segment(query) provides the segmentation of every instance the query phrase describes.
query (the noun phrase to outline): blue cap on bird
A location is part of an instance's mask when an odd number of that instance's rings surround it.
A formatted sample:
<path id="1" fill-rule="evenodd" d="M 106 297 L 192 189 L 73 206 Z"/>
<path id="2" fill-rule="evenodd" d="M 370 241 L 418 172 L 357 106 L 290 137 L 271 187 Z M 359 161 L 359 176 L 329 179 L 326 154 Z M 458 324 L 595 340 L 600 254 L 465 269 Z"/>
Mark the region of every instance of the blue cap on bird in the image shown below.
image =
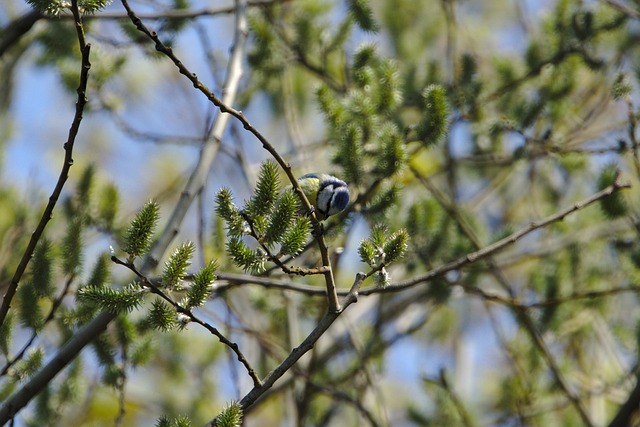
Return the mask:
<path id="1" fill-rule="evenodd" d="M 303 176 L 298 179 L 302 189 L 316 209 L 318 216 L 321 220 L 338 213 L 344 210 L 349 203 L 350 195 L 347 184 L 343 181 L 331 175 L 325 174 L 311 173 Z"/>

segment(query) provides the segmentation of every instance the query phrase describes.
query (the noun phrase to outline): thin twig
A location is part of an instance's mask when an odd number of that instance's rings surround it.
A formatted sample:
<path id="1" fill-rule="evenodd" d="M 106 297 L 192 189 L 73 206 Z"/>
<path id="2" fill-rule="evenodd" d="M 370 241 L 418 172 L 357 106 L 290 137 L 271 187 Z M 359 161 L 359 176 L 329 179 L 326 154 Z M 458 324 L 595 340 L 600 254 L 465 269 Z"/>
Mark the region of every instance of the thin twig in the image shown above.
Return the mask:
<path id="1" fill-rule="evenodd" d="M 237 358 L 245 367 L 254 384 L 254 387 L 259 387 L 262 383 L 254 369 L 240 350 L 238 344 L 231 341 L 222 334 L 218 329 L 194 315 L 192 311 L 182 306 L 176 302 L 144 275 L 131 263 L 123 261 L 112 255 L 111 260 L 115 263 L 126 267 L 134 273 L 140 280 L 142 285 L 147 288 L 153 293 L 159 296 L 173 306 L 176 311 L 188 317 L 191 322 L 201 325 L 203 327 L 213 335 L 217 337 L 219 341 L 228 347 L 236 354 Z"/>
<path id="2" fill-rule="evenodd" d="M 86 92 L 89 72 L 91 65 L 89 60 L 90 46 L 86 41 L 81 15 L 78 9 L 77 0 L 72 0 L 71 9 L 75 19 L 75 24 L 81 55 L 81 61 L 80 80 L 77 92 L 76 110 L 67 141 L 64 145 L 65 157 L 62 169 L 56 186 L 40 221 L 33 234 L 26 250 L 4 298 L 2 307 L 0 309 L 0 324 L 3 323 L 20 279 L 47 224 L 50 219 L 57 200 L 68 177 L 68 173 L 73 161 L 72 154 L 75 141 L 83 115 L 83 111 L 87 101 Z M 69 363 L 86 344 L 80 347 L 66 346 L 58 352 L 51 361 L 17 392 L 4 402 L 0 410 L 0 425 L 3 425 L 13 418 L 28 402 L 46 386 L 53 377 Z M 95 339 L 95 334 L 90 337 Z"/>
<path id="3" fill-rule="evenodd" d="M 227 70 L 227 78 L 222 92 L 224 98 L 220 99 L 199 82 L 195 74 L 191 73 L 173 53 L 172 49 L 163 44 L 156 33 L 149 30 L 131 8 L 126 0 L 121 1 L 130 19 L 137 29 L 145 34 L 154 41 L 156 49 L 167 56 L 177 66 L 181 73 L 189 78 L 197 89 L 201 91 L 211 101 L 219 108 L 220 112 L 212 128 L 211 134 L 212 138 L 203 145 L 198 161 L 185 187 L 164 231 L 147 256 L 141 270 L 145 272 L 155 267 L 173 239 L 178 234 L 180 226 L 193 200 L 203 186 L 212 164 L 217 155 L 222 137 L 229 118 L 230 108 L 226 106 L 234 102 L 236 96 L 242 71 L 242 65 L 245 44 L 248 34 L 246 15 L 246 3 L 242 1 L 236 1 L 236 20 L 233 46 Z"/>
<path id="4" fill-rule="evenodd" d="M 248 408 L 252 405 L 272 387 L 278 379 L 282 377 L 301 357 L 309 351 L 345 309 L 352 304 L 357 302 L 359 290 L 367 275 L 363 273 L 358 273 L 350 290 L 346 297 L 342 301 L 342 308 L 340 312 L 328 310 L 313 330 L 302 342 L 298 347 L 294 348 L 284 360 L 272 371 L 264 378 L 261 386 L 255 387 L 240 400 L 239 404 L 244 409 Z M 216 419 L 212 419 L 207 425 L 211 427 L 216 426 Z"/>
<path id="5" fill-rule="evenodd" d="M 442 369 L 439 374 L 438 378 L 425 377 L 421 378 L 423 382 L 440 387 L 447 395 L 453 404 L 460 418 L 462 425 L 466 427 L 472 427 L 474 424 L 466 408 L 458 395 L 452 388 L 448 381 L 446 373 L 444 369 Z"/>
<path id="6" fill-rule="evenodd" d="M 127 0 L 122 0 L 122 4 L 127 11 L 129 17 L 136 28 L 148 36 L 155 44 L 156 50 L 167 56 L 175 65 L 181 74 L 188 78 L 194 86 L 198 90 L 223 113 L 227 113 L 240 121 L 245 129 L 254 135 L 262 145 L 277 162 L 287 175 L 304 208 L 310 213 L 311 222 L 315 231 L 316 238 L 322 259 L 322 265 L 327 268 L 324 274 L 327 289 L 330 310 L 337 313 L 341 310 L 336 291 L 335 281 L 331 267 L 328 248 L 321 231 L 321 225 L 300 185 L 289 164 L 282 157 L 265 137 L 247 119 L 242 112 L 231 107 L 227 99 L 220 99 L 212 92 L 176 57 L 171 48 L 162 43 L 157 33 L 146 27 L 131 8 Z M 156 247 L 166 248 L 179 230 L 175 229 L 165 234 L 156 242 Z M 178 203 L 178 207 L 169 221 L 172 225 L 174 216 L 182 219 L 186 213 L 187 203 Z M 157 265 L 160 257 L 154 256 L 154 249 L 151 250 L 149 260 L 153 265 Z M 193 193 L 186 190 L 181 194 L 181 199 L 193 199 Z M 241 67 L 241 58 L 238 57 L 237 62 L 232 59 L 229 66 Z M 186 187 L 189 189 L 196 176 L 195 172 Z M 226 115 L 221 113 L 219 123 Z M 215 154 L 219 144 L 215 144 Z M 244 29 L 246 39 L 246 25 Z M 201 159 L 206 158 L 203 153 Z M 213 145 L 206 145 L 205 148 Z M 227 90 L 222 92 L 227 94 Z"/>
<path id="7" fill-rule="evenodd" d="M 215 8 L 205 8 L 197 10 L 185 9 L 174 9 L 157 12 L 143 13 L 136 14 L 140 19 L 153 21 L 158 20 L 190 20 L 195 18 L 216 16 L 219 15 L 229 15 L 236 12 L 236 6 L 224 6 Z M 115 12 L 107 12 L 103 11 L 95 14 L 86 16 L 84 20 L 113 20 L 130 19 L 126 14 Z M 280 4 L 284 4 L 292 0 L 247 0 L 246 5 L 249 7 L 266 7 Z"/>
<path id="8" fill-rule="evenodd" d="M 167 46 L 159 39 L 158 34 L 145 26 L 130 7 L 127 0 L 121 0 L 134 26 L 150 38 L 155 44 L 156 50 L 162 53 L 170 59 L 178 69 L 193 85 L 199 91 L 223 113 L 228 113 L 242 123 L 243 127 L 257 138 L 264 148 L 276 161 L 285 172 L 294 190 L 300 199 L 311 220 L 321 255 L 323 265 L 328 269 L 324 274 L 330 310 L 337 313 L 341 311 L 332 270 L 327 246 L 321 231 L 321 225 L 309 201 L 299 185 L 291 167 L 264 136 L 251 124 L 241 111 L 234 109 L 226 99 L 220 99 L 212 92 L 176 57 L 171 48 Z M 173 237 L 172 233 L 164 233 L 170 241 Z M 153 262 L 157 263 L 159 258 L 155 256 Z M 188 197 L 188 194 L 183 193 L 183 197 Z M 226 117 L 222 113 L 219 117 Z"/>
<path id="9" fill-rule="evenodd" d="M 0 325 L 3 324 L 20 281 L 32 257 L 37 244 L 53 214 L 54 209 L 69 175 L 70 168 L 73 164 L 73 149 L 83 115 L 84 108 L 87 102 L 86 93 L 89 72 L 91 65 L 89 60 L 90 46 L 86 41 L 83 26 L 80 15 L 77 9 L 77 0 L 72 0 L 72 9 L 75 19 L 75 26 L 82 57 L 80 75 L 80 81 L 77 90 L 77 97 L 75 113 L 69 131 L 67 140 L 64 144 L 64 161 L 56 185 L 43 212 L 40 220 L 33 233 L 8 287 L 0 307 Z"/>
<path id="10" fill-rule="evenodd" d="M 616 0 L 599 0 L 617 10 L 628 16 L 629 18 L 638 19 L 640 18 L 640 12 L 637 10 Z"/>
<path id="11" fill-rule="evenodd" d="M 67 280 L 60 294 L 53 302 L 49 312 L 44 321 L 43 328 L 55 318 L 55 314 L 64 299 L 68 293 L 71 286 L 76 276 L 72 275 Z M 31 336 L 19 352 L 11 360 L 7 359 L 6 363 L 0 372 L 0 377 L 1 377 L 7 374 L 10 368 L 23 358 L 26 353 L 35 341 L 38 335 L 38 331 L 33 331 Z"/>
<path id="12" fill-rule="evenodd" d="M 396 292 L 419 285 L 441 276 L 451 271 L 457 270 L 479 260 L 487 257 L 501 250 L 505 247 L 514 243 L 534 231 L 555 222 L 562 221 L 565 217 L 615 193 L 620 190 L 632 187 L 629 183 L 621 182 L 619 175 L 613 183 L 602 190 L 583 200 L 578 202 L 571 206 L 560 211 L 541 220 L 532 222 L 527 226 L 513 233 L 508 236 L 478 250 L 468 254 L 446 264 L 442 265 L 412 279 L 404 282 L 390 285 L 384 288 L 378 288 L 366 289 L 360 292 L 360 295 L 367 295 L 375 293 L 385 293 Z"/>
<path id="13" fill-rule="evenodd" d="M 6 401 L 0 410 L 0 425 L 4 424 L 19 411 L 74 358 L 85 346 L 106 329 L 109 324 L 116 318 L 116 314 L 106 311 L 101 313 L 75 333 L 72 338 L 62 345 L 52 359 L 19 390 Z M 197 182 L 203 182 L 214 159 L 216 150 L 205 148 L 219 145 L 211 143 L 204 146 L 197 166 L 183 194 L 163 235 L 170 235 L 161 239 L 161 243 L 157 242 L 152 251 L 146 259 L 141 271 L 144 272 L 157 264 L 162 255 L 175 235 L 187 209 L 198 189 Z M 239 76 L 235 73 L 241 70 L 243 43 L 246 38 L 246 28 L 237 28 L 229 69 L 234 71 L 232 76 L 227 75 L 227 85 L 225 85 L 225 95 L 230 96 L 235 90 Z M 86 89 L 87 73 L 89 68 L 88 55 L 89 51 L 88 44 L 86 49 L 81 48 L 83 55 L 83 65 L 81 77 L 81 88 Z M 221 114 L 212 132 L 214 136 L 221 135 L 226 122 L 225 115 Z M 237 2 L 238 11 L 236 19 L 241 23 L 244 18 L 244 9 L 241 2 Z M 76 5 L 77 25 L 81 24 Z M 86 102 L 83 94 L 78 104 Z M 77 0 L 73 0 L 73 4 L 77 5 Z"/>

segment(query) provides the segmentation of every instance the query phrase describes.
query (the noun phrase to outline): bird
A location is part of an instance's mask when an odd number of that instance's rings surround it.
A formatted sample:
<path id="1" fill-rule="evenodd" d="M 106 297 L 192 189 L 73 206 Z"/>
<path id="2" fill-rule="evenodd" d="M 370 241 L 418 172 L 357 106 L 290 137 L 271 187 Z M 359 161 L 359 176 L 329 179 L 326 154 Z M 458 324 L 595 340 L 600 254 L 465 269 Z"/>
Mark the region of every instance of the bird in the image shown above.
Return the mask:
<path id="1" fill-rule="evenodd" d="M 348 187 L 346 183 L 332 175 L 321 173 L 309 173 L 298 178 L 298 182 L 302 190 L 314 209 L 319 220 L 323 220 L 344 210 L 349 203 L 350 195 Z"/>

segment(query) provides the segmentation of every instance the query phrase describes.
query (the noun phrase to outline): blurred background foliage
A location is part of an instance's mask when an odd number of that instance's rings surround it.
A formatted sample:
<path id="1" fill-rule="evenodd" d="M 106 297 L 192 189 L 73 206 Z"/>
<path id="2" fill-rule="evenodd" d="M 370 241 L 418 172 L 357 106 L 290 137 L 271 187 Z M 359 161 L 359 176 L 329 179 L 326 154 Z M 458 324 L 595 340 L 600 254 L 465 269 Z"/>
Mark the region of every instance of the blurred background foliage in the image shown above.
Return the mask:
<path id="1" fill-rule="evenodd" d="M 320 426 L 635 425 L 624 404 L 638 407 L 640 248 L 638 113 L 640 76 L 640 2 L 633 0 L 493 0 L 261 0 L 248 2 L 249 33 L 240 92 L 234 103 L 299 174 L 329 172 L 349 182 L 352 205 L 324 225 L 339 289 L 348 290 L 357 271 L 370 268 L 359 260 L 357 246 L 381 222 L 391 231 L 406 227 L 410 236 L 406 257 L 389 269 L 389 284 L 398 284 L 486 246 L 533 222 L 570 206 L 613 183 L 618 174 L 633 187 L 532 233 L 494 256 L 401 291 L 362 295 L 297 366 L 245 414 L 245 425 Z M 65 341 L 98 313 L 98 306 L 76 298 L 77 291 L 105 292 L 125 286 L 133 277 L 110 261 L 110 247 L 121 253 L 129 222 L 149 198 L 158 202 L 160 229 L 178 200 L 218 112 L 131 23 L 119 0 L 84 16 L 85 30 L 92 47 L 87 107 L 78 137 L 70 179 L 0 332 L 0 401 L 5 400 L 46 363 Z M 136 302 L 113 323 L 18 415 L 15 425 L 153 425 L 161 417 L 188 416 L 193 426 L 203 424 L 249 390 L 252 384 L 231 353 L 197 325 L 167 332 L 149 322 L 148 315 L 166 313 L 148 301 Z M 13 1 L 0 4 L 0 281 L 4 294 L 59 173 L 79 80 L 80 58 L 73 20 L 65 10 L 54 16 Z M 237 121 L 231 120 L 204 186 L 175 239 L 195 241 L 193 272 L 216 259 L 219 286 L 198 313 L 239 345 L 263 377 L 306 337 L 326 308 L 325 297 L 258 286 L 229 278 L 231 273 L 244 273 L 225 252 L 225 223 L 215 215 L 215 194 L 222 186 L 231 189 L 238 205 L 249 199 L 267 152 Z M 216 95 L 221 93 L 234 32 L 233 5 L 195 0 L 131 0 L 132 8 Z M 263 276 L 322 287 L 318 276 L 289 277 L 267 264 Z M 319 255 L 312 245 L 291 263 L 308 267 L 319 265 Z M 373 279 L 364 288 L 377 289 Z"/>

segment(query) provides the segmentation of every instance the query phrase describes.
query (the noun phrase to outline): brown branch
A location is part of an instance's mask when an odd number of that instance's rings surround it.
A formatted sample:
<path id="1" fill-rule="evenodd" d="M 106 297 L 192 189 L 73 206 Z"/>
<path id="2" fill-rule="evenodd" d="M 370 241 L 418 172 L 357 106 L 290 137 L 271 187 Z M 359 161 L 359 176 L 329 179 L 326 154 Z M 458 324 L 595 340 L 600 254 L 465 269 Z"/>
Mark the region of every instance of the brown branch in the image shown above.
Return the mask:
<path id="1" fill-rule="evenodd" d="M 337 312 L 336 311 L 328 310 L 313 330 L 302 342 L 298 347 L 294 348 L 284 360 L 272 371 L 264 378 L 261 386 L 255 387 L 240 400 L 239 404 L 244 410 L 250 407 L 272 387 L 278 379 L 282 377 L 303 355 L 313 348 L 318 339 L 323 335 L 338 317 L 346 308 L 357 301 L 359 290 L 362 284 L 367 276 L 363 273 L 358 273 L 348 294 L 342 301 L 341 311 Z M 206 425 L 212 427 L 216 426 L 216 419 L 213 419 Z"/>
<path id="2" fill-rule="evenodd" d="M 49 323 L 54 320 L 56 312 L 61 305 L 64 299 L 67 295 L 75 277 L 73 274 L 72 276 L 68 278 L 59 296 L 53 300 L 50 310 L 44 321 L 42 329 Z M 38 331 L 33 331 L 31 336 L 19 352 L 11 359 L 8 358 L 4 366 L 0 372 L 0 377 L 1 377 L 7 374 L 10 368 L 23 358 L 27 351 L 32 345 L 38 335 Z"/>
<path id="3" fill-rule="evenodd" d="M 135 27 L 149 37 L 155 44 L 156 50 L 162 53 L 170 59 L 178 69 L 193 85 L 200 92 L 223 113 L 227 113 L 241 122 L 244 128 L 256 137 L 263 147 L 276 161 L 285 172 L 294 190 L 300 199 L 305 210 L 309 212 L 324 266 L 328 269 L 324 274 L 330 310 L 337 313 L 341 311 L 340 305 L 336 291 L 335 280 L 333 275 L 327 246 L 321 231 L 321 225 L 316 216 L 309 201 L 299 185 L 291 167 L 268 141 L 249 121 L 242 112 L 226 104 L 205 86 L 175 55 L 172 49 L 164 44 L 159 38 L 157 33 L 146 27 L 131 8 L 126 0 L 120 0 L 127 11 L 128 15 Z"/>
<path id="4" fill-rule="evenodd" d="M 636 384 L 626 401 L 622 404 L 619 410 L 608 425 L 608 427 L 626 427 L 632 425 L 632 421 L 637 413 L 640 406 L 640 378 L 636 372 L 635 379 L 636 377 Z"/>
<path id="5" fill-rule="evenodd" d="M 428 282 L 449 272 L 460 269 L 481 259 L 483 259 L 495 253 L 516 242 L 525 236 L 536 230 L 544 227 L 552 223 L 560 221 L 569 215 L 578 211 L 623 189 L 631 188 L 631 184 L 622 182 L 618 175 L 613 183 L 602 190 L 583 200 L 575 203 L 575 204 L 541 220 L 532 222 L 527 226 L 513 233 L 508 236 L 478 250 L 470 253 L 455 260 L 435 268 L 424 274 L 407 281 L 381 288 L 366 289 L 360 292 L 360 295 L 368 295 L 376 293 L 385 293 L 396 292 L 416 286 L 422 283 Z"/>
<path id="6" fill-rule="evenodd" d="M 37 243 L 50 219 L 57 200 L 68 177 L 68 172 L 73 163 L 72 151 L 82 118 L 84 107 L 87 101 L 86 92 L 89 71 L 91 65 L 89 61 L 90 45 L 86 43 L 82 21 L 78 7 L 77 0 L 72 0 L 71 9 L 75 19 L 75 24 L 81 55 L 81 62 L 80 81 L 77 92 L 76 110 L 67 141 L 64 145 L 65 157 L 62 169 L 56 186 L 50 198 L 48 204 L 36 229 L 33 233 L 31 239 L 4 298 L 2 307 L 0 309 L 0 325 L 4 321 L 20 279 L 25 270 Z M 5 402 L 0 410 L 0 425 L 4 425 L 38 393 L 45 387 L 48 383 L 71 359 L 58 359 L 63 352 L 59 352 L 49 365 L 58 368 L 49 370 L 43 369 L 37 374 L 15 394 Z"/>
<path id="7" fill-rule="evenodd" d="M 600 0 L 600 1 L 621 12 L 630 18 L 636 19 L 640 18 L 640 12 L 637 10 L 616 0 Z"/>
<path id="8" fill-rule="evenodd" d="M 136 15 L 141 19 L 146 20 L 182 20 L 221 15 L 229 15 L 236 12 L 236 6 L 225 6 L 216 8 L 204 8 L 199 10 L 181 9 L 175 9 L 158 12 L 146 13 L 140 13 Z M 112 20 L 129 19 L 127 14 L 115 12 L 102 12 L 85 16 L 85 20 Z M 249 7 L 266 7 L 274 5 L 287 3 L 292 0 L 248 0 L 245 4 Z"/>
<path id="9" fill-rule="evenodd" d="M 72 0 L 72 9 L 75 20 L 75 25 L 81 53 L 81 60 L 80 81 L 77 90 L 77 97 L 75 114 L 69 131 L 67 140 L 64 144 L 64 161 L 56 185 L 43 212 L 40 220 L 34 231 L 12 278 L 9 286 L 4 296 L 0 312 L 0 325 L 3 324 L 20 281 L 33 255 L 36 246 L 53 214 L 54 209 L 69 175 L 69 171 L 73 163 L 73 149 L 83 115 L 83 111 L 87 102 L 86 93 L 89 72 L 91 65 L 89 60 L 90 46 L 86 41 L 80 14 L 77 9 L 77 0 Z"/>
<path id="10" fill-rule="evenodd" d="M 139 271 L 136 268 L 132 263 L 123 261 L 112 255 L 111 260 L 115 263 L 124 266 L 130 270 L 140 279 L 142 286 L 147 288 L 153 293 L 159 296 L 173 306 L 176 311 L 188 317 L 191 322 L 201 325 L 203 327 L 213 335 L 217 337 L 219 341 L 231 349 L 236 355 L 239 362 L 241 362 L 246 369 L 254 384 L 254 387 L 259 387 L 262 383 L 257 375 L 255 370 L 248 361 L 242 352 L 241 352 L 237 343 L 231 341 L 222 334 L 218 329 L 194 315 L 191 310 L 184 307 L 176 302 L 150 280 Z"/>
<path id="11" fill-rule="evenodd" d="M 17 44 L 22 37 L 30 30 L 37 21 L 45 17 L 42 13 L 37 10 L 32 10 L 19 17 L 0 30 L 0 34 L 2 34 L 2 38 L 0 40 L 0 58 L 13 46 Z"/>

